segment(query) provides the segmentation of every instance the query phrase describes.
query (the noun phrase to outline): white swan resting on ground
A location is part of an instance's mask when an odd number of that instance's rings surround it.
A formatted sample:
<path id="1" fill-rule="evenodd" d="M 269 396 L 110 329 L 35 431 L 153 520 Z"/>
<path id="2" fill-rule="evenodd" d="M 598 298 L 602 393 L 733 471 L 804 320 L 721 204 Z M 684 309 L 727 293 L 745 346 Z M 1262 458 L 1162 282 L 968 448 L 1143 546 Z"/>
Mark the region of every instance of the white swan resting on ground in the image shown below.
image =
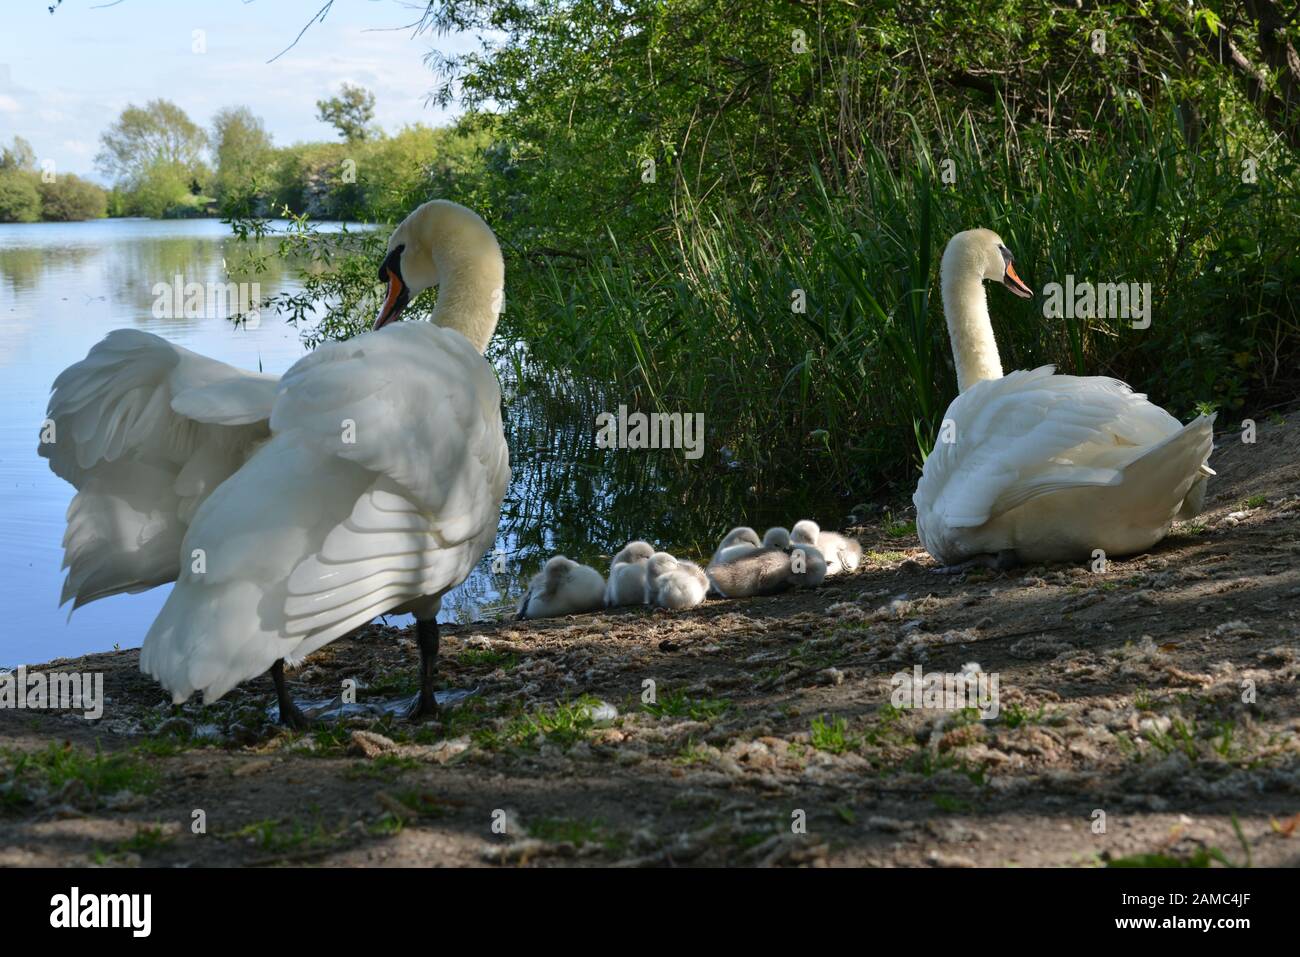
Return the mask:
<path id="1" fill-rule="evenodd" d="M 548 559 L 541 571 L 531 581 L 520 602 L 516 619 L 532 619 L 554 617 L 593 611 L 604 607 L 606 582 L 597 570 L 569 559 L 561 554 Z"/>
<path id="2" fill-rule="evenodd" d="M 826 564 L 826 576 L 837 575 L 844 571 L 855 571 L 861 562 L 862 552 L 861 544 L 856 540 L 835 532 L 822 531 L 816 522 L 809 520 L 801 520 L 795 524 L 789 535 L 790 542 L 794 545 L 812 546 L 818 549 L 824 557 Z"/>
<path id="3" fill-rule="evenodd" d="M 643 604 L 645 600 L 646 563 L 654 553 L 653 547 L 643 540 L 636 540 L 629 543 L 613 557 L 608 582 L 605 593 L 605 606 L 610 607 Z"/>
<path id="4" fill-rule="evenodd" d="M 694 607 L 704 602 L 709 586 L 709 581 L 703 570 L 690 561 L 680 561 L 667 552 L 656 552 L 647 563 L 646 586 L 646 603 L 653 606 L 671 609 L 684 609 Z"/>
<path id="5" fill-rule="evenodd" d="M 949 565 L 984 555 L 1025 562 L 1082 560 L 1098 549 L 1113 557 L 1145 550 L 1166 536 L 1174 518 L 1190 518 L 1201 509 L 1213 440 L 1213 416 L 1201 416 L 1186 426 L 1120 381 L 1111 378 L 1056 375 L 1052 366 L 1003 375 L 982 280 L 1001 282 L 1022 298 L 1033 294 L 1015 273 L 1013 256 L 995 233 L 979 228 L 952 237 L 941 264 L 942 298 L 961 392 L 949 406 L 939 438 L 925 465 L 914 496 L 918 536 L 934 559 Z"/>
<path id="6" fill-rule="evenodd" d="M 181 702 L 201 691 L 206 702 L 218 699 L 237 684 L 271 669 L 286 724 L 304 722 L 285 689 L 282 669 L 381 614 L 411 612 L 417 617 L 422 685 L 412 716 L 435 712 L 433 685 L 438 642 L 436 617 L 443 594 L 461 583 L 493 542 L 510 473 L 496 376 L 482 353 L 493 333 L 502 301 L 504 266 L 495 235 L 475 213 L 454 203 L 435 200 L 416 209 L 393 231 L 379 275 L 389 288 L 374 331 L 322 347 L 297 362 L 281 379 L 237 370 L 131 329 L 115 331 L 57 378 L 49 407 L 56 441 L 41 446 L 54 471 L 77 487 L 65 536 L 66 598 L 75 604 L 176 579 L 176 585 L 144 640 L 140 666 Z M 432 322 L 391 323 L 419 291 L 441 284 Z"/>

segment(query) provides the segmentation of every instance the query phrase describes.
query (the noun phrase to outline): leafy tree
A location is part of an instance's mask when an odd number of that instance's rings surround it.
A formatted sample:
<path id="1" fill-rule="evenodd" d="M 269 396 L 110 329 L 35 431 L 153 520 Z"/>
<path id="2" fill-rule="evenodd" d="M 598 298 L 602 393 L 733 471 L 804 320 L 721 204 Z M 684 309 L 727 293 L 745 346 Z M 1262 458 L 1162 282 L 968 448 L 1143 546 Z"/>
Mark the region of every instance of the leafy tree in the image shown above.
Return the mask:
<path id="1" fill-rule="evenodd" d="M 20 136 L 14 136 L 11 146 L 7 147 L 0 151 L 0 170 L 24 170 L 31 171 L 36 169 L 36 160 L 35 153 L 29 142 Z"/>
<path id="2" fill-rule="evenodd" d="M 272 139 L 261 120 L 246 107 L 238 106 L 221 109 L 214 117 L 212 138 L 216 162 L 214 193 L 222 208 L 229 211 L 251 211 L 264 196 L 270 185 L 274 150 Z"/>
<path id="3" fill-rule="evenodd" d="M 343 83 L 338 96 L 317 101 L 317 118 L 335 127 L 344 141 L 351 143 L 368 139 L 372 134 L 371 124 L 374 117 L 375 99 L 373 93 L 361 87 Z"/>
<path id="4" fill-rule="evenodd" d="M 130 214 L 154 218 L 173 216 L 192 205 L 188 171 L 180 164 L 163 160 L 158 160 L 142 172 L 126 198 L 126 209 Z"/>
<path id="5" fill-rule="evenodd" d="M 48 182 L 40 182 L 38 186 L 41 202 L 41 218 L 48 221 L 78 221 L 105 217 L 107 211 L 108 193 L 97 185 L 72 174 L 63 174 Z"/>
<path id="6" fill-rule="evenodd" d="M 41 201 L 37 186 L 39 177 L 27 170 L 3 167 L 0 171 L 0 222 L 36 222 L 40 217 Z"/>
<path id="7" fill-rule="evenodd" d="M 97 167 L 120 183 L 132 188 L 139 187 L 147 176 L 163 168 L 180 171 L 185 179 L 206 179 L 207 172 L 203 159 L 208 143 L 208 136 L 178 105 L 163 99 L 150 100 L 144 107 L 129 105 L 115 122 L 101 134 L 101 149 L 96 158 Z"/>

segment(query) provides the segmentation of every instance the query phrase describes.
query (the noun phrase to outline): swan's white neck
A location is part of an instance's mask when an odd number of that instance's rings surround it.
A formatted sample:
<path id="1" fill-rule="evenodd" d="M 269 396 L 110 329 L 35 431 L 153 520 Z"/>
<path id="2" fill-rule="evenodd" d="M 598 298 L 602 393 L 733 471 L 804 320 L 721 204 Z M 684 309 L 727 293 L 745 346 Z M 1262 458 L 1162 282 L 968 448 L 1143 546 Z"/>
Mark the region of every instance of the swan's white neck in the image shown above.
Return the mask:
<path id="1" fill-rule="evenodd" d="M 504 304 L 504 264 L 499 244 L 491 229 L 477 214 L 458 204 L 444 200 L 433 200 L 418 208 L 398 228 L 390 240 L 411 244 L 403 261 L 409 272 L 405 277 L 414 295 L 434 285 L 438 286 L 437 300 L 431 318 L 432 323 L 460 332 L 482 353 L 493 335 Z"/>
<path id="2" fill-rule="evenodd" d="M 981 276 L 977 269 L 963 268 L 961 260 L 945 256 L 941 269 L 941 291 L 945 317 L 956 367 L 959 392 L 964 392 L 978 381 L 1001 378 L 1003 374 L 999 353 L 988 310 L 987 299 Z"/>
<path id="3" fill-rule="evenodd" d="M 472 257 L 453 250 L 443 249 L 433 255 L 441 278 L 436 304 L 431 316 L 431 322 L 443 327 L 453 329 L 466 337 L 480 353 L 484 352 L 495 330 L 503 302 L 504 271 L 498 251 L 494 257 Z"/>

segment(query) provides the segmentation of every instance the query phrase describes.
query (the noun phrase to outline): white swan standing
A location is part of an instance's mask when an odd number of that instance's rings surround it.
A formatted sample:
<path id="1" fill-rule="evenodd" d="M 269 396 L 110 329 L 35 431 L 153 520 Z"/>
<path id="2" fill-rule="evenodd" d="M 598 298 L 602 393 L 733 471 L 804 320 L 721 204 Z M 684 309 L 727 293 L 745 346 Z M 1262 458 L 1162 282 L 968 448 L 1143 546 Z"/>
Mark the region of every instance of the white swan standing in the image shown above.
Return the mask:
<path id="1" fill-rule="evenodd" d="M 528 588 L 521 598 L 516 616 L 517 620 L 555 617 L 592 611 L 604 607 L 606 582 L 597 570 L 569 559 L 561 554 L 548 559 L 541 571 L 531 580 Z"/>
<path id="2" fill-rule="evenodd" d="M 1025 562 L 1087 560 L 1097 548 L 1115 557 L 1148 549 L 1166 535 L 1174 518 L 1190 518 L 1201 509 L 1213 440 L 1213 416 L 1201 416 L 1186 426 L 1120 381 L 1111 378 L 1056 375 L 1052 366 L 1003 375 L 982 280 L 1000 281 L 1020 297 L 1033 296 L 1015 272 L 1013 256 L 995 233 L 977 228 L 952 237 L 941 264 L 942 298 L 961 392 L 948 408 L 938 440 L 925 465 L 914 496 L 918 536 L 933 558 L 950 565 L 984 555 Z"/>
<path id="3" fill-rule="evenodd" d="M 437 614 L 443 594 L 461 583 L 493 542 L 510 473 L 496 376 L 482 353 L 495 329 L 502 300 L 504 266 L 496 238 L 480 217 L 458 204 L 434 200 L 413 211 L 391 235 L 379 277 L 389 288 L 374 330 L 344 342 L 325 344 L 295 364 L 279 382 L 202 358 L 144 333 L 117 330 L 57 379 L 48 414 L 55 424 L 55 442 L 41 450 L 55 471 L 77 487 L 65 538 L 66 596 L 78 604 L 113 593 L 140 590 L 175 578 L 176 585 L 144 640 L 140 665 L 182 703 L 197 691 L 211 702 L 245 680 L 271 670 L 285 724 L 305 723 L 283 684 L 283 662 L 292 663 L 383 613 L 414 613 L 421 654 L 421 686 L 412 717 L 437 711 L 433 688 L 438 642 Z M 432 321 L 392 324 L 413 296 L 434 285 L 441 286 Z"/>

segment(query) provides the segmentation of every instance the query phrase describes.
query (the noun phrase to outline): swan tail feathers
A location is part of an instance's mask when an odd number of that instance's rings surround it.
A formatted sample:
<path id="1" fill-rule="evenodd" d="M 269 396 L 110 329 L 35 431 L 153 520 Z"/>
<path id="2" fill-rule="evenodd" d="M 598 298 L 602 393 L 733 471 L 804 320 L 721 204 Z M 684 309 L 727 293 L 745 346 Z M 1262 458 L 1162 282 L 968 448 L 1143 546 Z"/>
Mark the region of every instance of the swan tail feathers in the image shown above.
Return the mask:
<path id="1" fill-rule="evenodd" d="M 254 614 L 263 595 L 256 582 L 232 581 L 213 585 L 183 580 L 174 588 L 146 636 L 140 654 L 140 670 L 156 679 L 171 694 L 174 703 L 182 703 L 200 691 L 206 704 L 219 699 L 239 683 L 264 673 L 274 662 L 292 653 L 300 642 L 266 630 Z M 232 609 L 249 609 L 253 614 L 232 613 Z"/>
<path id="2" fill-rule="evenodd" d="M 1203 415 L 1151 448 L 1124 469 L 1124 482 L 1137 488 L 1150 490 L 1153 498 L 1152 507 L 1171 508 L 1174 517 L 1184 520 L 1199 514 L 1204 503 L 1208 467 L 1207 462 L 1213 448 L 1213 431 L 1214 415 Z M 1154 501 L 1155 496 L 1164 500 L 1159 502 Z"/>

